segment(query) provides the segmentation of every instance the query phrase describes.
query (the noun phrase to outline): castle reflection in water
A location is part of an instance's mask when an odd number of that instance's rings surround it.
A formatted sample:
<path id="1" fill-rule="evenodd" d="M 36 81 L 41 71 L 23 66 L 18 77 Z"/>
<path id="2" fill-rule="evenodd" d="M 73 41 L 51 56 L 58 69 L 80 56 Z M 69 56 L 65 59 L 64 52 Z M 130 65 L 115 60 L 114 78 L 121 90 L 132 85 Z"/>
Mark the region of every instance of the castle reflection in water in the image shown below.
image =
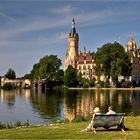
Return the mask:
<path id="1" fill-rule="evenodd" d="M 57 118 L 61 119 L 63 118 L 67 118 L 70 120 L 80 117 L 91 117 L 93 113 L 93 109 L 98 106 L 99 107 L 100 107 L 102 113 L 106 113 L 109 105 L 113 106 L 115 111 L 118 112 L 124 112 L 128 115 L 132 114 L 136 115 L 140 115 L 140 91 L 138 90 L 117 90 L 113 89 L 105 90 L 100 89 L 92 90 L 84 89 L 86 90 L 78 90 L 58 91 L 48 91 L 45 93 L 35 91 L 27 90 L 21 90 L 7 91 L 1 90 L 0 95 L 0 104 L 6 104 L 8 109 L 12 111 L 12 108 L 16 108 L 16 105 L 20 105 L 20 103 L 25 102 L 27 106 L 28 105 L 32 107 L 33 115 L 35 111 L 39 113 L 41 118 L 46 119 L 52 119 Z M 26 112 L 28 113 L 27 109 Z M 17 112 L 12 112 L 15 113 Z"/>
<path id="2" fill-rule="evenodd" d="M 72 100 L 70 106 L 67 102 L 67 100 L 70 100 L 66 98 L 68 97 L 65 98 L 64 107 L 64 113 L 65 118 L 67 118 L 71 120 L 75 118 L 82 117 L 91 117 L 93 113 L 94 108 L 98 106 L 99 107 L 100 107 L 102 113 L 106 113 L 107 111 L 108 106 L 111 105 L 113 106 L 115 111 L 118 112 L 125 112 L 129 115 L 131 114 L 136 115 L 140 115 L 140 109 L 139 111 L 140 103 L 140 91 L 128 90 L 113 90 L 115 89 L 109 90 L 102 90 L 99 89 L 95 90 L 84 90 L 78 91 L 77 96 L 80 96 L 74 98 L 78 100 L 74 102 Z M 69 98 L 70 94 L 72 97 L 74 93 L 76 96 L 76 91 L 70 91 L 68 98 Z"/>

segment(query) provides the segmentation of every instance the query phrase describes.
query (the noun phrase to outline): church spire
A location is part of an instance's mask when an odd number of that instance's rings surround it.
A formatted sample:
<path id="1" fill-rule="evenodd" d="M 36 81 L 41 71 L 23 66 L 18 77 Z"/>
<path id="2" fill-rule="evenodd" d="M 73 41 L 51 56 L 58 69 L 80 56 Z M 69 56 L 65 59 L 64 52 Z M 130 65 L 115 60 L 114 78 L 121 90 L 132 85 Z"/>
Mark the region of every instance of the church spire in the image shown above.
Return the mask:
<path id="1" fill-rule="evenodd" d="M 73 17 L 72 22 L 72 29 L 75 28 L 75 21 Z"/>
<path id="2" fill-rule="evenodd" d="M 71 34 L 74 35 L 76 34 L 75 23 L 74 17 L 72 20 L 72 25 Z"/>

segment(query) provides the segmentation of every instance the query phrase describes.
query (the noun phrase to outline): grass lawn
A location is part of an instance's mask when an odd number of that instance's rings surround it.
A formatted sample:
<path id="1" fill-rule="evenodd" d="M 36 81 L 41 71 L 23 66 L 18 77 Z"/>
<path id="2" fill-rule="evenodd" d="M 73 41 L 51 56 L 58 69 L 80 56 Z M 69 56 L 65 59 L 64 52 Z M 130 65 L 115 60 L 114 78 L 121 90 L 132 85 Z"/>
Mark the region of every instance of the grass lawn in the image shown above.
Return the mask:
<path id="1" fill-rule="evenodd" d="M 125 126 L 130 129 L 124 133 L 120 131 L 113 129 L 108 131 L 98 127 L 96 135 L 94 132 L 81 132 L 81 130 L 85 128 L 88 124 L 90 122 L 85 122 L 67 123 L 57 125 L 49 126 L 34 127 L 28 128 L 21 128 L 5 129 L 1 129 L 0 132 L 0 139 L 83 139 L 108 140 L 114 139 L 115 140 L 130 139 L 128 140 L 135 139 L 140 139 L 140 116 L 136 117 L 129 117 L 125 118 Z"/>

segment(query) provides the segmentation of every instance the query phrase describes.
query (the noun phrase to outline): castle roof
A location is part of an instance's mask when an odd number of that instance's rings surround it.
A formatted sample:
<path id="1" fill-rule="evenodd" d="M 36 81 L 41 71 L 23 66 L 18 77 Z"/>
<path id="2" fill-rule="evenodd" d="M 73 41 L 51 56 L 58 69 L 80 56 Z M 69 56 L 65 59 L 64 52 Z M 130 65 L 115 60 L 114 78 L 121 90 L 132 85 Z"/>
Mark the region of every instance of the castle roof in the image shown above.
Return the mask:
<path id="1" fill-rule="evenodd" d="M 80 64 L 84 64 L 86 61 L 86 64 L 89 64 L 93 62 L 93 55 L 95 54 L 90 52 L 90 50 L 87 54 L 84 50 L 84 52 L 80 52 L 77 63 Z"/>

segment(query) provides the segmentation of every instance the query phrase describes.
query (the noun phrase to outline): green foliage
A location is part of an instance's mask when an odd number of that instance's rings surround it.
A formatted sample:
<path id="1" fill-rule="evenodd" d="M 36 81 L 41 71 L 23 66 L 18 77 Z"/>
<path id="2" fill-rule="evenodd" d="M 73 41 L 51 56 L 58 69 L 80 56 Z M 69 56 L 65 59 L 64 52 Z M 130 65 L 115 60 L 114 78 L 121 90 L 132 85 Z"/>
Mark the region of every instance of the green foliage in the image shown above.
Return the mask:
<path id="1" fill-rule="evenodd" d="M 99 84 L 99 88 L 109 88 L 109 83 L 108 82 L 100 81 Z"/>
<path id="2" fill-rule="evenodd" d="M 60 119 L 55 122 L 57 123 L 65 123 L 69 122 L 69 119 L 66 118 L 62 120 Z"/>
<path id="3" fill-rule="evenodd" d="M 104 81 L 100 81 L 99 84 L 100 89 L 101 88 L 104 87 Z"/>
<path id="4" fill-rule="evenodd" d="M 21 125 L 27 127 L 31 124 L 29 124 L 29 120 L 28 120 Z"/>
<path id="5" fill-rule="evenodd" d="M 80 118 L 76 118 L 71 121 L 72 122 L 80 122 L 87 121 L 89 120 L 83 117 L 78 117 Z"/>
<path id="6" fill-rule="evenodd" d="M 71 87 L 76 87 L 78 85 L 77 74 L 76 69 L 75 69 L 70 65 L 69 65 L 65 72 L 64 77 L 64 82 L 66 86 Z"/>
<path id="7" fill-rule="evenodd" d="M 85 139 L 90 140 L 88 139 L 97 140 L 106 140 L 110 139 L 111 140 L 118 139 L 123 139 L 128 140 L 132 139 L 137 140 L 140 138 L 140 128 L 139 121 L 140 123 L 140 118 L 139 116 L 135 117 L 131 117 L 129 116 L 125 118 L 124 123 L 125 121 L 125 126 L 131 130 L 126 131 L 126 133 L 122 133 L 120 129 L 120 131 L 113 130 L 115 129 L 107 130 L 103 128 L 102 127 L 97 129 L 97 133 L 95 135 L 94 132 L 81 132 L 81 130 L 85 129 L 88 125 L 91 122 L 85 121 L 74 123 L 66 123 L 54 126 L 50 126 L 34 127 L 24 128 L 20 129 L 4 130 L 0 132 L 0 139 L 76 139 Z"/>
<path id="8" fill-rule="evenodd" d="M 9 129 L 19 127 L 28 127 L 30 125 L 28 119 L 25 123 L 24 121 L 22 125 L 22 122 L 18 121 L 13 124 L 11 123 L 2 124 L 0 121 L 0 129 Z"/>
<path id="9" fill-rule="evenodd" d="M 89 88 L 90 87 L 89 83 L 84 83 L 83 86 L 83 88 Z"/>
<path id="10" fill-rule="evenodd" d="M 129 88 L 133 87 L 133 83 L 130 81 L 124 81 L 121 83 L 121 87 L 124 88 Z"/>
<path id="11" fill-rule="evenodd" d="M 42 79 L 46 80 L 47 89 L 48 88 L 53 88 L 55 86 L 59 86 L 63 85 L 64 74 L 63 70 L 60 69 L 61 64 L 61 60 L 56 57 L 58 56 L 54 55 L 46 55 L 46 56 L 40 59 L 39 62 L 33 65 L 33 69 L 31 70 L 30 74 L 26 74 L 24 77 L 24 78 L 35 79 L 39 80 Z"/>
<path id="12" fill-rule="evenodd" d="M 100 74 L 104 74 L 109 80 L 110 76 L 112 80 L 115 85 L 118 80 L 118 76 L 122 75 L 125 76 L 129 76 L 131 72 L 131 65 L 129 57 L 127 53 L 125 53 L 123 46 L 116 42 L 112 43 L 108 43 L 104 45 L 100 48 L 97 51 L 95 55 L 95 61 L 96 65 L 95 69 L 95 73 L 98 77 L 102 75 Z"/>
<path id="13" fill-rule="evenodd" d="M 116 87 L 119 88 L 121 87 L 121 84 L 118 80 L 116 83 Z"/>
<path id="14" fill-rule="evenodd" d="M 83 83 L 82 73 L 80 71 L 77 75 L 78 86 L 81 87 L 82 87 Z"/>
<path id="15" fill-rule="evenodd" d="M 25 74 L 23 78 L 24 79 L 32 79 L 32 75 L 30 74 Z"/>
<path id="16" fill-rule="evenodd" d="M 109 88 L 109 83 L 108 82 L 104 82 L 103 87 L 105 88 Z"/>
<path id="17" fill-rule="evenodd" d="M 1 123 L 0 121 L 0 129 L 2 129 L 6 128 L 6 125 Z"/>
<path id="18" fill-rule="evenodd" d="M 16 74 L 14 70 L 13 69 L 9 69 L 7 73 L 5 74 L 5 78 L 12 79 L 16 79 Z"/>
<path id="19" fill-rule="evenodd" d="M 31 71 L 31 77 L 35 79 L 55 79 L 56 75 L 56 74 L 60 69 L 61 64 L 61 60 L 56 57 L 58 56 L 54 55 L 49 55 L 51 56 L 46 55 L 46 56 L 40 59 L 39 62 L 33 65 L 33 69 Z"/>
<path id="20" fill-rule="evenodd" d="M 15 121 L 17 122 L 13 125 L 16 127 L 18 127 L 22 126 L 22 123 L 19 121 Z"/>
<path id="21" fill-rule="evenodd" d="M 10 83 L 5 83 L 2 87 L 2 89 L 9 90 L 18 88 L 16 86 Z"/>
<path id="22" fill-rule="evenodd" d="M 90 87 L 94 87 L 95 85 L 96 78 L 91 78 L 89 82 L 90 86 Z"/>

